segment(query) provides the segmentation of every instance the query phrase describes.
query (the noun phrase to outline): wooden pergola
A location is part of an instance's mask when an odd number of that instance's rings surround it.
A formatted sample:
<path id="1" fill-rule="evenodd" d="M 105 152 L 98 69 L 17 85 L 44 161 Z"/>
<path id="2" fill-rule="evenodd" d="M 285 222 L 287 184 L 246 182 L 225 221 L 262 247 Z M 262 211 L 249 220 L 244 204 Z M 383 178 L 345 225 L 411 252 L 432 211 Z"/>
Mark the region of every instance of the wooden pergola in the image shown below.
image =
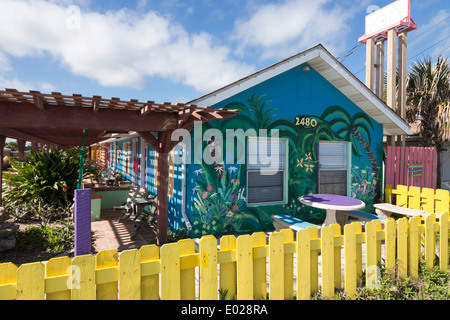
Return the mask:
<path id="1" fill-rule="evenodd" d="M 211 107 L 199 107 L 194 105 L 163 103 L 156 103 L 152 101 L 141 102 L 137 100 L 124 101 L 118 98 L 105 99 L 100 96 L 86 97 L 78 94 L 66 95 L 56 92 L 45 94 L 38 91 L 20 92 L 15 89 L 0 90 L 0 149 L 2 151 L 7 137 L 29 142 L 58 146 L 64 148 L 82 145 L 83 137 L 83 130 L 85 130 L 85 145 L 91 145 L 106 139 L 105 135 L 111 133 L 126 133 L 134 130 L 159 154 L 158 161 L 157 184 L 157 222 L 158 244 L 163 244 L 167 242 L 168 183 L 169 169 L 168 157 L 170 152 L 179 142 L 170 140 L 174 130 L 182 128 L 191 131 L 195 121 L 205 122 L 217 119 L 231 118 L 237 114 L 238 110 L 218 109 Z M 1 178 L 3 163 L 1 159 L 0 172 Z M 0 189 L 0 205 L 2 200 L 1 187 Z"/>

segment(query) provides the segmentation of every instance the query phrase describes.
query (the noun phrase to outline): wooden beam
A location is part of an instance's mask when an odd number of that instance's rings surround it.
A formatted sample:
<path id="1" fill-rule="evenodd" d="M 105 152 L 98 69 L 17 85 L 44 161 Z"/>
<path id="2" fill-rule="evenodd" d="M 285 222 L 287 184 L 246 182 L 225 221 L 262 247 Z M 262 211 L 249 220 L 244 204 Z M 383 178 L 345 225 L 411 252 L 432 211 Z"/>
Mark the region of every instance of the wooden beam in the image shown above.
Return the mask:
<path id="1" fill-rule="evenodd" d="M 397 64 L 396 57 L 397 51 L 397 34 L 396 29 L 390 29 L 388 32 L 388 37 L 387 60 L 387 86 L 386 90 L 387 92 L 387 96 L 386 103 L 391 109 L 395 111 L 397 110 L 396 103 L 396 70 Z M 395 136 L 393 136 L 389 139 L 388 137 L 388 145 L 395 146 Z"/>
<path id="2" fill-rule="evenodd" d="M 382 100 L 384 100 L 384 85 L 385 57 L 385 41 L 384 39 L 377 41 L 376 48 L 376 75 L 375 86 L 376 90 L 375 92 L 378 97 Z"/>
<path id="3" fill-rule="evenodd" d="M 164 130 L 167 125 L 177 122 L 177 114 L 166 112 L 152 112 L 143 116 L 138 110 L 128 110 L 106 109 L 105 112 L 97 113 L 93 113 L 89 108 L 72 106 L 65 108 L 53 105 L 46 105 L 44 111 L 38 110 L 34 104 L 22 103 L 16 103 L 8 101 L 0 101 L 0 127 L 9 127 L 52 128 L 56 127 L 65 128 L 101 129 L 111 131 L 159 131 Z"/>
<path id="4" fill-rule="evenodd" d="M 54 143 L 53 141 L 47 141 L 47 140 L 37 136 L 28 134 L 23 132 L 18 129 L 10 128 L 4 128 L 0 127 L 0 135 L 4 135 L 9 137 L 11 138 L 20 139 L 24 139 L 28 141 L 32 141 L 41 142 L 45 144 Z"/>
<path id="5" fill-rule="evenodd" d="M 162 132 L 158 132 L 158 138 L 160 153 L 170 153 L 170 152 L 172 149 L 171 144 L 172 146 L 172 142 L 171 139 L 173 131 L 166 131 Z"/>
<path id="6" fill-rule="evenodd" d="M 167 243 L 168 215 L 168 187 L 169 165 L 169 153 L 159 153 L 158 158 L 157 185 L 157 244 L 160 246 Z"/>
<path id="7" fill-rule="evenodd" d="M 36 107 L 40 110 L 43 111 L 44 109 L 44 104 L 42 100 L 39 96 L 35 95 L 33 95 L 33 99 Z"/>
<path id="8" fill-rule="evenodd" d="M 397 113 L 402 119 L 406 120 L 406 96 L 407 74 L 407 30 L 405 29 L 398 34 L 398 92 L 397 96 L 398 100 L 398 106 Z M 406 146 L 406 140 L 404 135 L 398 135 L 397 138 L 397 144 L 400 146 Z"/>
<path id="9" fill-rule="evenodd" d="M 25 160 L 25 147 L 26 141 L 23 139 L 17 139 L 18 151 L 18 158 L 22 160 Z"/>
<path id="10" fill-rule="evenodd" d="M 150 113 L 151 111 L 151 109 L 152 105 L 156 102 L 152 101 L 147 101 L 146 105 L 141 109 L 141 113 L 142 115 L 146 115 Z"/>
<path id="11" fill-rule="evenodd" d="M 396 70 L 397 64 L 396 57 L 397 51 L 396 53 L 397 43 L 397 34 L 395 29 L 388 30 L 388 37 L 387 60 L 387 105 L 396 112 Z"/>
<path id="12" fill-rule="evenodd" d="M 92 103 L 93 112 L 96 113 L 98 113 L 99 109 L 99 102 L 101 97 L 97 97 L 95 95 Z"/>
<path id="13" fill-rule="evenodd" d="M 81 146 L 82 142 L 82 134 L 79 130 L 74 132 L 73 128 L 67 132 L 61 129 L 45 129 L 15 128 L 4 128 L 0 127 L 0 134 L 17 139 L 22 139 L 33 142 L 40 142 L 49 145 L 53 144 L 62 147 Z M 98 137 L 97 132 L 86 131 L 85 144 L 87 145 L 96 143 L 105 139 Z"/>
<path id="14" fill-rule="evenodd" d="M 138 134 L 157 152 L 159 153 L 160 152 L 159 143 L 158 139 L 151 133 L 153 132 L 147 132 L 139 131 Z"/>
<path id="15" fill-rule="evenodd" d="M 366 42 L 366 85 L 372 92 L 374 89 L 374 40 L 373 38 L 369 38 Z"/>
<path id="16" fill-rule="evenodd" d="M 169 167 L 169 154 L 171 150 L 171 140 L 172 132 L 158 132 L 158 140 L 160 152 L 158 156 L 157 188 L 157 245 L 164 245 L 167 241 L 168 217 L 168 189 Z"/>

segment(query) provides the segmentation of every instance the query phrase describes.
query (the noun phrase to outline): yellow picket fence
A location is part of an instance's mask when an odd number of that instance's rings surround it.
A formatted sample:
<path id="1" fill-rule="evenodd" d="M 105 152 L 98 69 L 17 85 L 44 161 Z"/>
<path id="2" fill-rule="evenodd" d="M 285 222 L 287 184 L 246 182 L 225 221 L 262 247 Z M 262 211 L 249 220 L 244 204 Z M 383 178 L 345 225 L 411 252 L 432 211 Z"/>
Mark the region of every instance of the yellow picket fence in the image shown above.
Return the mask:
<path id="1" fill-rule="evenodd" d="M 397 185 L 396 189 L 392 189 L 391 185 L 387 184 L 385 191 L 385 196 L 386 202 L 394 204 L 394 202 L 398 206 L 405 207 L 412 209 L 422 210 L 428 213 L 434 213 L 439 214 L 450 211 L 450 193 L 448 190 L 427 188 L 423 188 L 412 186 Z M 395 197 L 395 201 L 393 199 L 393 194 Z"/>
<path id="2" fill-rule="evenodd" d="M 363 232 L 360 221 L 345 225 L 343 235 L 339 225 L 332 225 L 319 230 L 314 227 L 299 231 L 296 235 L 289 229 L 270 234 L 268 241 L 265 233 L 238 236 L 222 236 L 219 249 L 216 237 L 206 236 L 200 239 L 197 253 L 194 240 L 188 239 L 158 247 L 154 245 L 144 246 L 139 250 L 129 250 L 119 253 L 114 250 L 101 251 L 96 255 L 78 256 L 72 259 L 65 257 L 51 259 L 45 265 L 41 262 L 25 264 L 18 267 L 11 263 L 0 264 L 0 299 L 71 299 L 75 300 L 96 299 L 101 300 L 122 299 L 215 300 L 219 298 L 234 299 L 310 299 L 312 294 L 320 289 L 323 295 L 332 298 L 335 294 L 335 289 L 344 289 L 350 296 L 354 295 L 364 269 L 367 287 L 377 282 L 377 264 L 384 258 L 386 270 L 392 275 L 417 277 L 419 262 L 423 253 L 427 268 L 432 268 L 437 247 L 440 269 L 449 270 L 449 213 L 444 213 L 437 223 L 434 215 L 427 216 L 423 225 L 420 217 L 404 218 L 398 220 L 388 219 L 383 225 L 379 220 L 366 223 Z M 436 233 L 441 234 L 436 244 Z"/>

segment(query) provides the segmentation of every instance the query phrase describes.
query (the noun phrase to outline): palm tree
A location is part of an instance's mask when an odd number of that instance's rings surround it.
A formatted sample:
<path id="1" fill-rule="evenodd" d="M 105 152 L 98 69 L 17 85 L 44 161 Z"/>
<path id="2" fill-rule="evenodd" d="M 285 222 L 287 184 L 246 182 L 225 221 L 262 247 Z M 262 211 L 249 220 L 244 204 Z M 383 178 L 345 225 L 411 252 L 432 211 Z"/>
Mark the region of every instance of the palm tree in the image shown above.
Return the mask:
<path id="1" fill-rule="evenodd" d="M 426 58 L 415 63 L 412 67 L 408 77 L 407 94 L 407 120 L 410 124 L 417 120 L 420 120 L 419 131 L 419 142 L 421 146 L 428 147 L 436 147 L 438 156 L 437 182 L 440 187 L 440 159 L 439 154 L 443 150 L 444 142 L 448 141 L 450 133 L 449 127 L 450 119 L 450 60 L 440 55 L 433 66 L 430 58 Z"/>

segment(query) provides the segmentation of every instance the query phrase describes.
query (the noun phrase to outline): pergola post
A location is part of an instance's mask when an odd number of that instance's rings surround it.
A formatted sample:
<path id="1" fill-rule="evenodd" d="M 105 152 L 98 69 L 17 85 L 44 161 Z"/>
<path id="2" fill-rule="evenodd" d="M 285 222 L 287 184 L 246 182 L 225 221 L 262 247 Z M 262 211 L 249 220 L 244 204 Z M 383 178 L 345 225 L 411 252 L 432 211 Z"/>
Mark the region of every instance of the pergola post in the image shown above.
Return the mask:
<path id="1" fill-rule="evenodd" d="M 387 58 L 387 99 L 386 103 L 392 110 L 397 111 L 396 100 L 396 80 L 397 62 L 397 34 L 396 29 L 390 29 L 387 34 L 388 43 Z M 395 146 L 395 136 L 388 136 L 387 144 L 391 146 Z"/>
<path id="2" fill-rule="evenodd" d="M 0 149 L 2 153 L 0 159 L 0 207 L 2 204 L 2 200 L 3 202 L 2 196 L 2 192 L 3 174 L 3 150 L 5 145 L 6 139 L 6 137 L 2 135 L 0 135 Z"/>
<path id="3" fill-rule="evenodd" d="M 18 153 L 18 158 L 22 160 L 25 160 L 25 147 L 26 141 L 22 139 L 17 139 Z"/>
<path id="4" fill-rule="evenodd" d="M 168 215 L 168 177 L 169 173 L 168 162 L 168 153 L 160 153 L 158 156 L 157 188 L 157 245 L 164 245 L 167 241 Z"/>
<path id="5" fill-rule="evenodd" d="M 167 243 L 168 217 L 168 188 L 169 166 L 169 154 L 171 150 L 171 139 L 172 131 L 167 131 L 163 132 L 158 132 L 158 139 L 159 150 L 158 161 L 157 184 L 157 244 L 160 245 Z"/>

